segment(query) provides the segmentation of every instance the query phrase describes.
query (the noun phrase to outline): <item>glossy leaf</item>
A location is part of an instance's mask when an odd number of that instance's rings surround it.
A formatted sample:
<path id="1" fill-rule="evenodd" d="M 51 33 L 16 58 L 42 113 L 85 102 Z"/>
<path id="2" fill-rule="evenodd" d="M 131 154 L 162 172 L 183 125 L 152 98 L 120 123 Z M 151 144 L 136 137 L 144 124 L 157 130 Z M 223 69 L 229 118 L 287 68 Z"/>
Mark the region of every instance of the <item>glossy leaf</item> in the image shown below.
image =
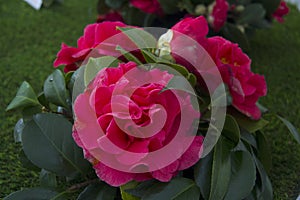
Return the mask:
<path id="1" fill-rule="evenodd" d="M 104 57 L 94 58 L 89 58 L 88 62 L 85 67 L 84 76 L 85 87 L 86 85 L 87 87 L 89 83 L 95 78 L 99 71 L 105 68 L 118 66 L 119 60 L 114 57 L 110 56 L 102 56 Z"/>
<path id="2" fill-rule="evenodd" d="M 44 83 L 44 94 L 48 101 L 58 106 L 62 106 L 66 108 L 70 107 L 69 106 L 69 95 L 67 91 L 66 86 L 65 79 L 63 73 L 59 70 L 57 69 L 49 76 L 48 77 Z"/>
<path id="3" fill-rule="evenodd" d="M 300 134 L 297 130 L 295 126 L 290 122 L 284 118 L 281 117 L 277 115 L 277 116 L 285 125 L 289 130 L 289 131 L 298 143 L 300 144 Z"/>
<path id="4" fill-rule="evenodd" d="M 210 189 L 211 185 L 212 168 L 213 156 L 213 152 L 210 152 L 207 156 L 203 158 L 195 165 L 194 172 L 195 180 L 199 188 L 200 188 L 201 194 L 204 198 L 206 200 L 209 198 Z"/>
<path id="5" fill-rule="evenodd" d="M 24 200 L 28 199 L 33 200 L 49 200 L 55 197 L 58 193 L 49 189 L 39 188 L 33 188 L 29 189 L 26 189 L 19 191 L 13 193 L 3 199 L 4 200 Z M 58 200 L 58 198 L 55 199 Z"/>
<path id="6" fill-rule="evenodd" d="M 122 5 L 122 4 L 126 2 L 126 0 L 105 0 L 106 5 L 113 9 L 119 9 Z"/>
<path id="7" fill-rule="evenodd" d="M 84 189 L 80 194 L 77 199 L 78 200 L 114 200 L 116 195 L 116 188 L 109 186 L 103 183 L 93 183 L 95 184 L 91 184 Z"/>
<path id="8" fill-rule="evenodd" d="M 251 24 L 261 20 L 265 17 L 266 13 L 265 9 L 264 8 L 261 4 L 257 3 L 253 3 L 246 6 L 244 11 L 242 13 L 239 20 L 238 19 L 238 23 L 243 24 Z"/>
<path id="9" fill-rule="evenodd" d="M 129 193 L 128 194 L 126 190 L 134 189 L 138 184 L 138 182 L 134 181 L 132 181 L 126 184 L 121 186 L 120 188 L 122 199 L 123 200 L 139 200 L 140 198 Z"/>
<path id="10" fill-rule="evenodd" d="M 231 109 L 229 112 L 236 120 L 241 127 L 247 131 L 251 133 L 253 133 L 265 127 L 268 123 L 269 122 L 262 118 L 258 120 L 253 120 L 242 114 L 235 110 Z"/>
<path id="11" fill-rule="evenodd" d="M 280 1 L 282 0 L 271 0 L 273 1 L 267 0 L 256 0 L 256 2 L 258 2 L 262 4 L 264 8 L 265 9 L 266 9 L 268 17 L 269 16 L 271 16 L 279 6 L 280 5 Z"/>
<path id="12" fill-rule="evenodd" d="M 258 153 L 258 157 L 267 172 L 270 172 L 272 165 L 272 155 L 270 147 L 268 142 L 263 132 L 259 131 L 256 134 L 256 139 L 258 147 L 257 149 Z"/>
<path id="13" fill-rule="evenodd" d="M 256 176 L 256 167 L 253 159 L 251 155 L 248 151 L 237 151 L 231 153 L 231 161 L 232 165 L 231 172 L 232 172 L 229 186 L 228 191 L 224 199 L 225 200 L 238 200 L 243 199 L 248 196 L 251 192 L 255 184 Z"/>
<path id="14" fill-rule="evenodd" d="M 22 138 L 23 148 L 24 151 L 29 160 L 37 166 L 39 167 L 58 174 L 58 175 L 72 177 L 79 173 L 85 175 L 90 167 L 89 163 L 83 158 L 82 150 L 76 145 L 72 137 L 72 124 L 62 116 L 54 114 L 36 114 L 30 122 L 28 122 L 23 130 Z"/>
<path id="15" fill-rule="evenodd" d="M 57 181 L 56 176 L 55 174 L 43 169 L 42 169 L 40 173 L 40 185 L 45 188 L 56 188 L 57 186 Z"/>
<path id="16" fill-rule="evenodd" d="M 129 61 L 133 61 L 134 62 L 138 65 L 142 65 L 141 61 L 136 57 L 132 54 L 124 49 L 120 46 L 118 45 L 116 48 L 116 50 L 120 51 L 125 58 Z"/>
<path id="17" fill-rule="evenodd" d="M 146 191 L 142 197 L 142 200 L 152 200 L 163 199 L 178 200 L 195 199 L 199 199 L 200 195 L 200 191 L 199 190 L 195 190 L 195 185 L 194 181 L 189 179 L 180 177 L 175 177 L 177 178 L 173 178 L 170 182 L 166 183 L 162 183 L 158 182 L 154 184 Z M 188 196 L 185 195 L 190 195 Z"/>
<path id="18" fill-rule="evenodd" d="M 243 32 L 235 25 L 230 23 L 226 23 L 224 27 L 222 28 L 221 33 L 228 39 L 239 44 L 240 47 L 244 50 L 248 50 L 250 49 L 250 45 L 248 40 L 247 37 L 244 32 Z"/>
<path id="19" fill-rule="evenodd" d="M 215 147 L 214 152 L 212 166 L 212 171 L 211 184 L 210 191 L 209 200 L 222 199 L 223 199 L 228 189 L 230 181 L 231 173 L 231 165 L 230 152 L 233 147 L 231 143 L 225 137 L 224 139 L 221 135 L 218 142 Z"/>
<path id="20" fill-rule="evenodd" d="M 118 27 L 119 31 L 120 30 L 131 39 L 134 44 L 140 49 L 148 49 L 155 48 L 157 44 L 157 41 L 153 35 L 142 29 L 138 28 L 132 28 L 124 27 L 126 28 Z"/>
<path id="21" fill-rule="evenodd" d="M 235 146 L 239 143 L 240 139 L 240 129 L 238 124 L 234 117 L 230 115 L 227 115 L 225 121 L 224 127 L 222 133 L 222 135 L 226 137 L 230 140 L 235 144 Z"/>
<path id="22" fill-rule="evenodd" d="M 29 83 L 25 81 L 21 84 L 21 85 L 15 97 L 11 102 L 6 109 L 6 111 L 7 111 L 24 108 L 25 107 L 29 107 L 36 106 L 40 105 L 36 95 L 33 89 Z"/>
<path id="23" fill-rule="evenodd" d="M 258 169 L 260 181 L 261 181 L 261 185 L 257 188 L 259 190 L 257 191 L 256 192 L 256 199 L 273 199 L 273 190 L 272 185 L 268 176 L 264 169 L 264 168 L 260 161 L 252 154 L 252 158 L 253 157 L 256 164 L 257 169 Z"/>
<path id="24" fill-rule="evenodd" d="M 19 155 L 19 160 L 24 168 L 29 169 L 29 170 L 38 172 L 42 170 L 41 169 L 32 163 L 27 157 L 22 149 L 21 148 L 21 152 L 20 150 L 18 157 Z"/>

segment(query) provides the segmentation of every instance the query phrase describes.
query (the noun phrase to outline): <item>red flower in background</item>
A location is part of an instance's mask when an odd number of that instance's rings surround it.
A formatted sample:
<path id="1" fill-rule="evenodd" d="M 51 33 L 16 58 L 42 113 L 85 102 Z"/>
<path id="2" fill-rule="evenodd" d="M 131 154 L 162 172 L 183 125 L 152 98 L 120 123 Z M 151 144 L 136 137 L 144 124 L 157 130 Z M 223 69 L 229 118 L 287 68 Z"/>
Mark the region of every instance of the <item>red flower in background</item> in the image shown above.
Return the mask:
<path id="1" fill-rule="evenodd" d="M 277 20 L 279 23 L 283 23 L 284 21 L 283 17 L 289 13 L 289 8 L 286 3 L 285 1 L 281 1 L 279 6 L 275 12 L 274 12 L 272 16 L 273 16 L 273 18 Z"/>
<path id="2" fill-rule="evenodd" d="M 91 24 L 87 26 L 84 30 L 84 35 L 79 38 L 77 42 L 77 47 L 72 47 L 67 45 L 63 43 L 59 52 L 58 52 L 56 60 L 54 62 L 54 67 L 57 67 L 61 65 L 65 65 L 64 72 L 74 71 L 79 68 L 79 67 L 86 57 L 92 50 L 94 48 L 107 39 L 121 32 L 120 30 L 117 30 L 117 27 L 125 27 L 126 25 L 120 22 L 104 22 L 97 24 Z"/>
<path id="3" fill-rule="evenodd" d="M 209 20 L 210 24 L 215 32 L 219 32 L 222 27 L 223 27 L 227 19 L 227 13 L 229 9 L 229 5 L 227 1 L 225 0 L 216 0 L 214 5 L 213 8 L 212 12 L 209 17 Z"/>
<path id="4" fill-rule="evenodd" d="M 251 71 L 251 61 L 247 55 L 239 48 L 237 44 L 234 44 L 227 40 L 221 37 L 212 37 L 208 39 L 207 50 L 215 62 L 219 69 L 222 76 L 223 80 L 227 85 L 229 89 L 230 94 L 232 97 L 232 105 L 241 112 L 249 117 L 256 120 L 261 117 L 261 112 L 256 104 L 259 98 L 266 95 L 267 89 L 265 78 L 261 75 L 255 74 Z"/>
<path id="5" fill-rule="evenodd" d="M 122 16 L 118 11 L 113 10 L 103 15 L 99 15 L 97 19 L 97 23 L 100 23 L 105 21 L 109 21 L 113 22 L 117 21 L 124 22 L 124 20 Z"/>
<path id="6" fill-rule="evenodd" d="M 161 11 L 160 5 L 158 1 L 156 0 L 130 0 L 130 3 L 135 7 L 147 13 L 157 13 Z"/>
<path id="7" fill-rule="evenodd" d="M 206 38 L 208 31 L 208 25 L 204 17 L 201 16 L 196 18 L 187 18 L 179 22 L 172 28 L 173 32 L 168 32 L 167 34 L 163 35 L 159 42 L 161 42 L 166 51 L 169 51 L 176 62 L 186 67 L 188 70 L 196 75 L 201 86 L 201 75 L 198 75 L 194 68 L 196 68 L 186 61 L 182 55 L 188 56 L 189 55 L 197 55 L 200 49 L 194 49 L 192 42 L 190 45 L 188 40 L 178 34 L 178 32 L 192 38 L 204 47 L 215 63 L 219 70 L 223 79 L 224 83 L 228 86 L 230 94 L 232 97 L 232 105 L 242 113 L 253 119 L 259 119 L 261 116 L 261 112 L 256 104 L 259 98 L 266 95 L 267 91 L 266 81 L 262 75 L 254 74 L 251 70 L 251 61 L 247 55 L 235 44 L 221 37 L 216 37 Z M 173 52 L 179 52 L 178 55 Z"/>

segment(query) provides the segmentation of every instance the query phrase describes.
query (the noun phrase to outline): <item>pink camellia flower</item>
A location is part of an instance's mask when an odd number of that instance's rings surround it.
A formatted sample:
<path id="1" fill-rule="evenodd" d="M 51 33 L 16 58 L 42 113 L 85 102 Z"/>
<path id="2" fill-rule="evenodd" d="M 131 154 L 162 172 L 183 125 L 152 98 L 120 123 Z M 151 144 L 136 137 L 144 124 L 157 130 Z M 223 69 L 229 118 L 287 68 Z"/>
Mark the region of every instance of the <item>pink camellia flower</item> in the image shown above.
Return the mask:
<path id="1" fill-rule="evenodd" d="M 196 18 L 189 17 L 185 18 L 176 24 L 170 29 L 186 35 L 190 37 L 195 40 L 201 44 L 205 39 L 206 41 L 206 35 L 208 34 L 209 28 L 208 30 L 208 25 L 206 19 L 202 16 L 200 16 Z M 176 33 L 175 31 L 174 38 L 176 37 Z"/>
<path id="2" fill-rule="evenodd" d="M 212 37 L 208 39 L 207 50 L 215 62 L 219 69 L 222 76 L 223 80 L 228 86 L 230 94 L 232 97 L 232 105 L 241 112 L 255 120 L 259 119 L 261 117 L 261 113 L 259 109 L 256 104 L 259 98 L 266 95 L 267 91 L 266 81 L 263 76 L 251 72 L 251 61 L 247 55 L 243 53 L 236 43 L 234 44 L 227 40 L 221 37 Z"/>
<path id="3" fill-rule="evenodd" d="M 162 182 L 166 182 L 176 175 L 178 171 L 188 168 L 195 164 L 199 160 L 203 140 L 202 136 L 190 137 L 189 131 L 192 125 L 192 121 L 200 117 L 199 112 L 194 110 L 188 97 L 181 100 L 176 100 L 176 95 L 170 90 L 162 91 L 174 75 L 169 74 L 168 72 L 157 69 L 146 71 L 137 67 L 136 63 L 132 62 L 118 64 L 120 65 L 115 68 L 107 68 L 100 71 L 82 94 L 77 97 L 74 106 L 75 118 L 73 136 L 78 145 L 83 148 L 85 157 L 92 163 L 98 177 L 102 180 L 113 186 L 119 186 L 133 180 L 142 181 L 154 178 Z M 176 148 L 170 148 L 173 150 L 165 155 L 162 153 L 152 162 L 145 161 L 151 154 L 161 150 L 172 144 L 177 136 L 177 131 L 181 127 L 180 123 L 184 123 L 183 129 L 191 140 L 189 146 L 184 150 L 180 145 L 184 144 L 186 136 L 181 138 L 178 142 Z M 142 163 L 144 167 L 151 169 L 151 165 L 158 165 L 174 155 L 179 155 L 177 158 L 163 167 L 145 172 L 139 172 L 132 173 L 130 169 L 136 167 L 136 163 Z M 181 112 L 187 112 L 191 123 L 181 119 Z M 138 78 L 144 84 L 138 85 Z M 145 137 L 138 137 L 134 134 L 139 134 Z M 125 113 L 128 108 L 128 115 Z M 139 153 L 132 155 L 129 153 Z"/>
<path id="4" fill-rule="evenodd" d="M 214 4 L 212 12 L 210 15 L 208 21 L 209 19 L 210 24 L 215 32 L 219 32 L 220 30 L 224 25 L 227 19 L 227 13 L 229 9 L 229 5 L 227 1 L 225 0 L 216 0 Z"/>
<path id="5" fill-rule="evenodd" d="M 277 20 L 279 23 L 283 23 L 284 21 L 283 17 L 289 13 L 289 8 L 286 3 L 286 2 L 282 0 L 280 3 L 280 4 L 276 11 L 272 14 L 273 18 Z"/>
<path id="6" fill-rule="evenodd" d="M 97 23 L 100 23 L 106 21 L 116 22 L 114 21 L 124 22 L 124 20 L 122 16 L 118 11 L 113 10 L 103 15 L 99 15 L 97 19 Z"/>
<path id="7" fill-rule="evenodd" d="M 67 45 L 63 43 L 59 52 L 58 52 L 56 60 L 54 62 L 54 67 L 57 67 L 61 65 L 65 65 L 64 72 L 75 71 L 80 66 L 82 62 L 90 52 L 102 42 L 111 37 L 121 32 L 120 30 L 117 30 L 117 27 L 122 27 L 127 26 L 120 22 L 104 22 L 102 23 L 91 24 L 85 27 L 84 31 L 84 35 L 79 38 L 77 42 L 77 47 L 72 47 Z"/>
<path id="8" fill-rule="evenodd" d="M 130 0 L 130 3 L 135 7 L 147 13 L 159 13 L 161 10 L 160 5 L 158 1 L 159 0 Z"/>

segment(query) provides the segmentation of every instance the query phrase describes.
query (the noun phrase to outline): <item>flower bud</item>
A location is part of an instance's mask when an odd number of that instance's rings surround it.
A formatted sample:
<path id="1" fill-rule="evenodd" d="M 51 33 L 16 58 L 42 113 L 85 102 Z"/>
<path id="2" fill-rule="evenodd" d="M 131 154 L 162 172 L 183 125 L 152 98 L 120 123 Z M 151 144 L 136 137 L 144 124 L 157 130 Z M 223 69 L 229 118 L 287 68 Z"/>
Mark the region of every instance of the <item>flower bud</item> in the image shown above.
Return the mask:
<path id="1" fill-rule="evenodd" d="M 242 12 L 246 9 L 245 8 L 243 5 L 240 5 L 236 6 L 235 10 L 238 12 Z"/>
<path id="2" fill-rule="evenodd" d="M 195 9 L 195 14 L 198 15 L 202 15 L 206 14 L 206 6 L 202 4 L 198 4 Z"/>

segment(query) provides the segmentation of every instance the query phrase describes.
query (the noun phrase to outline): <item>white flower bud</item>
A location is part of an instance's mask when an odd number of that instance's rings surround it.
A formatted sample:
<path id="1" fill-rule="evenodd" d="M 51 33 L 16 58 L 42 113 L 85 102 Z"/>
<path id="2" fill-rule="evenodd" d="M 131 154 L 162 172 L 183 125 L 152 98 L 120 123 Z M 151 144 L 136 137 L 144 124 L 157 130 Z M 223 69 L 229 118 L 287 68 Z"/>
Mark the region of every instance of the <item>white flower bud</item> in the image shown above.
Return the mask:
<path id="1" fill-rule="evenodd" d="M 234 9 L 238 12 L 243 12 L 245 9 L 246 8 L 242 5 L 239 5 Z"/>
<path id="2" fill-rule="evenodd" d="M 200 4 L 196 6 L 195 10 L 195 14 L 198 15 L 202 15 L 206 14 L 206 6 L 202 4 Z"/>
<path id="3" fill-rule="evenodd" d="M 171 48 L 170 44 L 172 39 L 173 39 L 173 32 L 172 30 L 168 30 L 165 34 L 161 35 L 161 36 L 158 41 L 158 48 L 160 51 L 159 50 L 159 55 L 160 57 L 164 57 L 170 55 L 171 53 Z"/>

